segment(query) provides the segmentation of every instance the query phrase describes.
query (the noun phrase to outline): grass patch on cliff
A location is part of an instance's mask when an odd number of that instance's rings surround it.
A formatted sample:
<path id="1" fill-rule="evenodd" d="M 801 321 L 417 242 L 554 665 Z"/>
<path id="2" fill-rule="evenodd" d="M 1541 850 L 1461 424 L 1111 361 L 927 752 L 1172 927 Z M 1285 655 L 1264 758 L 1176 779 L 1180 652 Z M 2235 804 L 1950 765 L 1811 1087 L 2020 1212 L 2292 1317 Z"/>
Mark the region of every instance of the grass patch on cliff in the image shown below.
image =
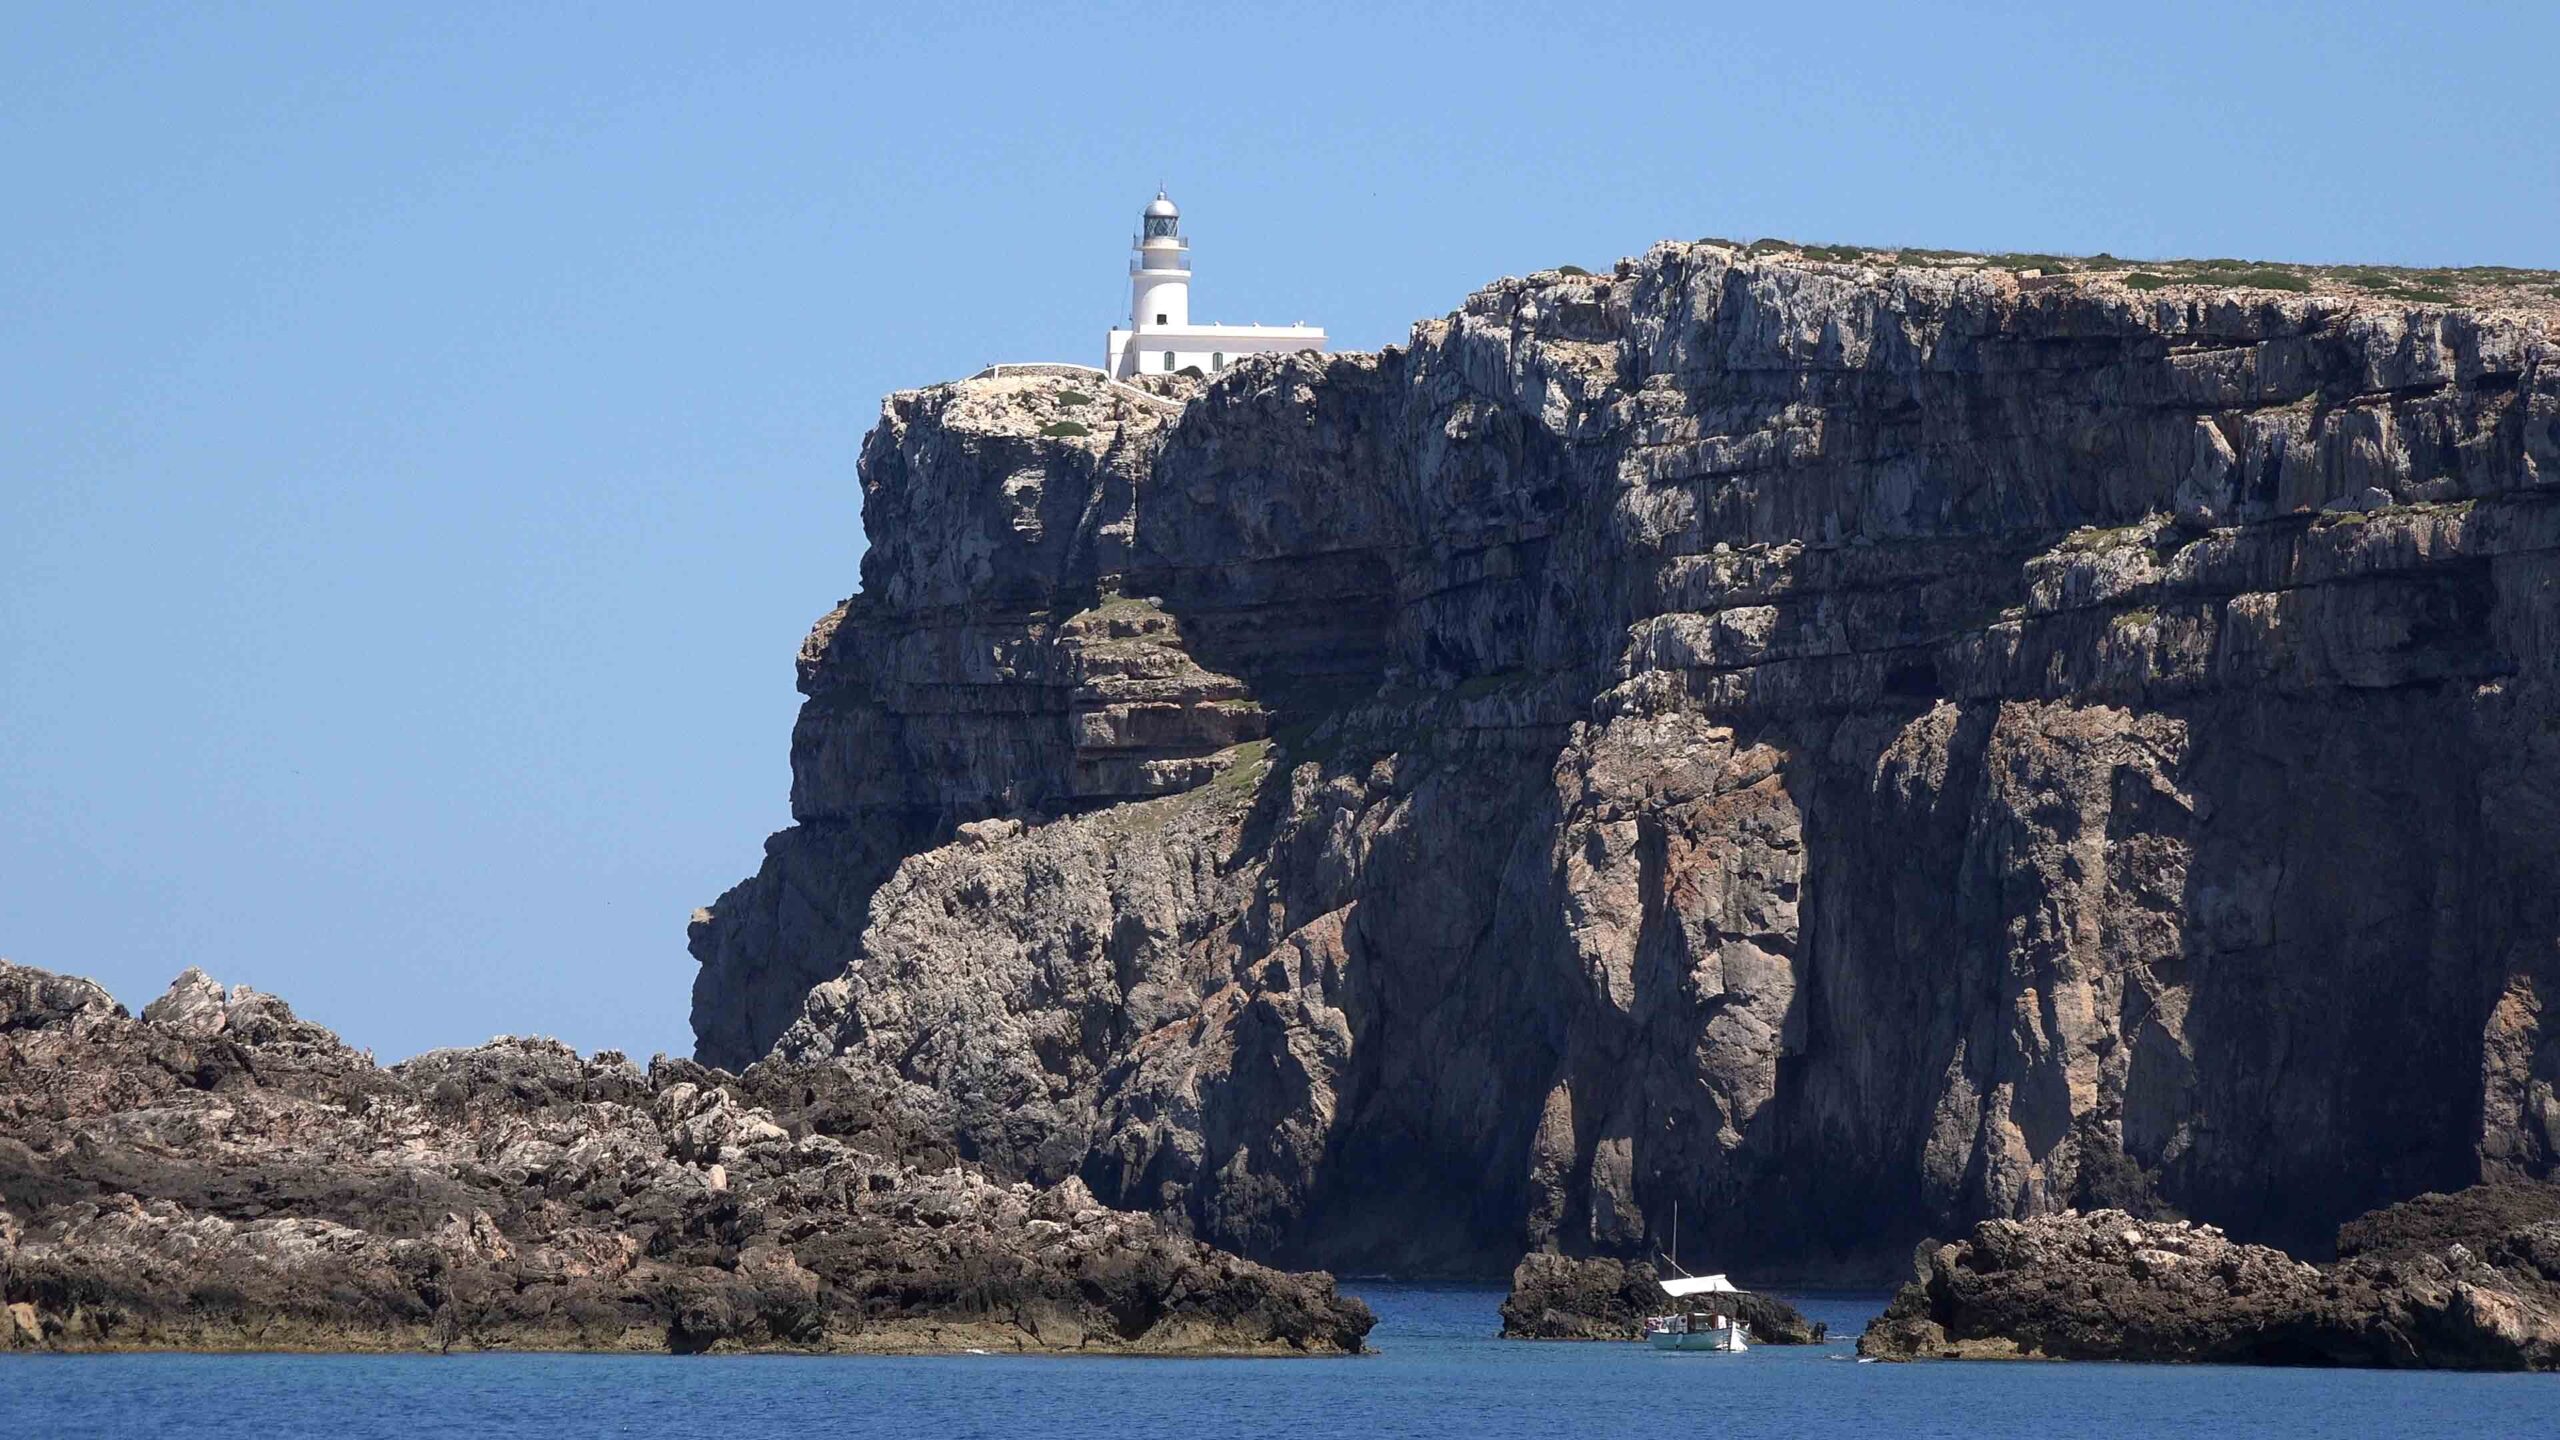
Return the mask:
<path id="1" fill-rule="evenodd" d="M 2477 503 L 2476 497 L 2456 500 L 2423 500 L 2386 503 L 2370 509 L 2343 509 L 2322 511 L 2313 521 L 2313 530 L 2360 526 L 2372 522 L 2407 521 L 2430 518 L 2464 519 L 2470 516 Z"/>
<path id="2" fill-rule="evenodd" d="M 1772 238 L 1763 238 L 1742 248 L 1745 255 L 1754 257 L 1792 252 L 1804 259 L 1832 263 L 1856 263 L 1868 260 L 1870 252 L 1860 246 L 1804 244 Z M 1713 242 L 1727 244 L 1733 242 Z"/>
<path id="3" fill-rule="evenodd" d="M 2387 503 L 2361 514 L 2370 519 L 2405 519 L 2434 516 L 2458 518 L 2469 517 L 2478 503 L 2476 496 L 2451 501 L 2411 501 Z"/>
<path id="4" fill-rule="evenodd" d="M 2304 294 L 2312 289 L 2311 280 L 2305 275 L 2264 266 L 2231 268 L 2241 263 L 2213 261 L 2196 270 L 2173 274 L 2137 270 L 2125 276 L 2122 282 L 2129 288 L 2139 291 L 2151 291 L 2174 285 L 2193 285 L 2236 288 L 2256 288 Z"/>
<path id="5" fill-rule="evenodd" d="M 1051 438 L 1070 438 L 1088 436 L 1092 433 L 1091 427 L 1081 422 L 1070 419 L 1060 419 L 1041 426 L 1038 434 Z"/>
<path id="6" fill-rule="evenodd" d="M 2189 283 L 2231 287 L 2258 288 L 2300 293 L 2311 290 L 2311 282 L 2306 276 L 2289 271 L 2240 261 L 2216 260 L 2204 262 L 2198 273 L 2186 277 Z"/>
<path id="7" fill-rule="evenodd" d="M 1135 596 L 1114 592 L 1099 598 L 1087 613 L 1104 616 L 1122 616 L 1140 613 L 1164 614 L 1155 598 L 1147 596 Z"/>
<path id="8" fill-rule="evenodd" d="M 2151 522 L 2147 519 L 2133 524 L 2113 527 L 2088 526 L 2072 531 L 2059 543 L 2057 549 L 2079 553 L 2100 553 L 2132 544 L 2148 543 L 2152 535 Z"/>
<path id="9" fill-rule="evenodd" d="M 2338 278 L 2367 291 L 2391 298 L 2428 303 L 2451 303 L 2456 296 L 2435 277 L 2415 277 L 2368 268 L 2345 271 Z"/>
<path id="10" fill-rule="evenodd" d="M 1096 598 L 1089 607 L 1065 616 L 1062 623 L 1076 627 L 1083 636 L 1083 644 L 1099 653 L 1129 653 L 1132 647 L 1143 649 L 1154 645 L 1172 632 L 1172 618 L 1150 598 L 1107 593 Z M 1111 639 L 1113 635 L 1126 637 L 1134 633 L 1135 638 Z"/>
<path id="11" fill-rule="evenodd" d="M 1222 794 L 1235 795 L 1249 794 L 1255 789 L 1268 769 L 1273 743 L 1269 738 L 1241 743 L 1231 749 L 1229 763 L 1212 778 L 1211 787 Z"/>
<path id="12" fill-rule="evenodd" d="M 1093 403 L 1094 396 L 1080 390 L 1069 388 L 1058 391 L 1057 400 L 1061 405 L 1071 407 L 1081 407 Z"/>
<path id="13" fill-rule="evenodd" d="M 1571 278 L 1587 278 L 1591 276 L 1592 272 L 1578 265 L 1566 264 L 1556 268 L 1556 273 L 1562 277 Z"/>

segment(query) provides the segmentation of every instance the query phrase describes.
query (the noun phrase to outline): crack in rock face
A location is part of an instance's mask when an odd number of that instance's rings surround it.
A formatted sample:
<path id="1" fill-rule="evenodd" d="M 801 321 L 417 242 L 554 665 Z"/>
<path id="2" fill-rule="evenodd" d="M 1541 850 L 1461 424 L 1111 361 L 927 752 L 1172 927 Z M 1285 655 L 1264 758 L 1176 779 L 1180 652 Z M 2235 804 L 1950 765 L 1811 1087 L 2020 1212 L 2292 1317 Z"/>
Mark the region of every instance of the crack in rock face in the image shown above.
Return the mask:
<path id="1" fill-rule="evenodd" d="M 1609 275 L 1504 280 L 1382 353 L 1250 357 L 1167 410 L 1031 374 L 894 394 L 862 450 L 863 584 L 802 649 L 791 828 L 693 926 L 700 1059 L 843 1057 L 974 1156 L 1270 1260 L 1413 1272 L 1504 1273 L 1525 1249 L 1637 1257 L 1667 1245 L 1815 1274 L 1874 1276 L 1923 1236 L 2076 1208 L 2188 1215 L 2316 1256 L 2350 1215 L 2424 1191 L 2552 1171 L 2560 1045 L 2540 1024 L 2560 985 L 2559 384 L 2553 304 L 2460 305 L 1756 255 L 1704 242 L 1661 246 Z"/>

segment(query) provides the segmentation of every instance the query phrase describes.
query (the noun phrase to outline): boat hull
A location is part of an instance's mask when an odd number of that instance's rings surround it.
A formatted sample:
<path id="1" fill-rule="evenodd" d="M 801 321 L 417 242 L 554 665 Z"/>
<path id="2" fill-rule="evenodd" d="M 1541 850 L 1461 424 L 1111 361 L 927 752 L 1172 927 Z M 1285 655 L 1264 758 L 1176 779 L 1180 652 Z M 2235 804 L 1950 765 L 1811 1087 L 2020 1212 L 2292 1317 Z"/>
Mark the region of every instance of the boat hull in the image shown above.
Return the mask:
<path id="1" fill-rule="evenodd" d="M 1647 1335 L 1648 1342 L 1654 1349 L 1666 1351 L 1712 1353 L 1741 1353 L 1746 1347 L 1741 1338 L 1730 1329 L 1707 1329 L 1691 1332 L 1653 1331 Z"/>

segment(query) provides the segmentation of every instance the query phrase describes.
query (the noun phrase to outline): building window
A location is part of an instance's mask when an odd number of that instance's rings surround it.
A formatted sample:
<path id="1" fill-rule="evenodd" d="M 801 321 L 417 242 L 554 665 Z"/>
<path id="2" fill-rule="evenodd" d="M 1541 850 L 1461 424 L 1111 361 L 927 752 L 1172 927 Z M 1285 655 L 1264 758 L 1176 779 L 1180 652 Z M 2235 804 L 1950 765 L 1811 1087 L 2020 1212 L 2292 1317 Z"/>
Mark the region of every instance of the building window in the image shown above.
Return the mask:
<path id="1" fill-rule="evenodd" d="M 1154 323 L 1160 326 L 1164 326 L 1168 324 L 1168 317 L 1165 312 L 1156 314 Z"/>
<path id="2" fill-rule="evenodd" d="M 1163 367 L 1166 373 L 1172 373 L 1176 367 L 1176 352 L 1168 351 L 1163 353 Z"/>
<path id="3" fill-rule="evenodd" d="M 1212 352 L 1212 371 L 1222 371 L 1225 366 L 1226 362 L 1223 352 Z"/>

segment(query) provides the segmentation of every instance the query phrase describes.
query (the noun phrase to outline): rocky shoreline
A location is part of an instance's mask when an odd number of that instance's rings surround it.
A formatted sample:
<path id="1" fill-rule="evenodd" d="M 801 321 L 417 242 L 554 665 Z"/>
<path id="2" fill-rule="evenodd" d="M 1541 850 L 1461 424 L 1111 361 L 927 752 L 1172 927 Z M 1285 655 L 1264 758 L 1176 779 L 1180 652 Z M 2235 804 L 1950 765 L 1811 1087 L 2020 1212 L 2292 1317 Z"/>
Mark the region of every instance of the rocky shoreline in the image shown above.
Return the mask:
<path id="1" fill-rule="evenodd" d="M 381 1067 L 274 998 L 188 972 L 137 1019 L 91 982 L 0 962 L 0 1349 L 808 1351 L 1025 1350 L 1088 1353 L 1336 1355 L 1359 1353 L 1373 1317 L 1322 1274 L 1290 1274 L 1242 1260 L 1098 1204 L 1078 1181 L 1040 1186 L 987 1173 L 832 1065 L 757 1065 L 741 1076 L 663 1058 L 645 1069 L 612 1052 L 585 1058 L 554 1041 L 510 1038 Z"/>
<path id="2" fill-rule="evenodd" d="M 2212 1225 L 2138 1219 L 2118 1209 L 1984 1222 L 1965 1240 L 1921 1249 L 1913 1279 L 1859 1340 L 1861 1354 L 1884 1359 L 2057 1359 L 2490 1370 L 2560 1369 L 2560 1185 L 2512 1184 L 2428 1196 L 2373 1212 L 2340 1230 L 2338 1262 L 2317 1267 L 2269 1247 L 2236 1243 Z"/>
<path id="3" fill-rule="evenodd" d="M 1523 1257 L 1511 1276 L 1511 1290 L 1501 1306 L 1504 1339 L 1616 1341 L 1643 1340 L 1643 1320 L 1681 1307 L 1662 1288 L 1652 1266 L 1606 1258 L 1579 1259 L 1535 1251 Z M 1827 1338 L 1827 1325 L 1812 1321 L 1784 1301 L 1751 1291 L 1717 1296 L 1717 1308 L 1742 1319 L 1753 1342 L 1780 1345 L 1819 1344 Z"/>

